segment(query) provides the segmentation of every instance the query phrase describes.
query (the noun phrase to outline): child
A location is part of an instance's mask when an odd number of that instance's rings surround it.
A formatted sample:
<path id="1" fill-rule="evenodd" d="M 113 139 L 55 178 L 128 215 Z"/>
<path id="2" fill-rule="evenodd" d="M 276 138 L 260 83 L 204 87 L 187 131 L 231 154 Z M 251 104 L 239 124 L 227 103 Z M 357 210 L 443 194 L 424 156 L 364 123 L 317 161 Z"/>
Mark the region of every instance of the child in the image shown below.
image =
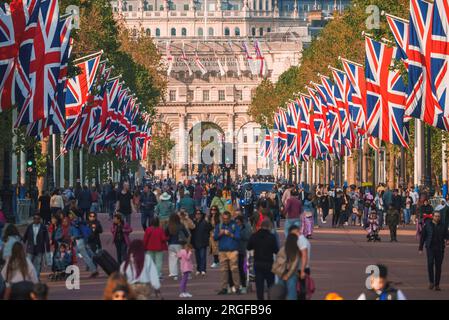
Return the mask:
<path id="1" fill-rule="evenodd" d="M 179 251 L 177 256 L 180 259 L 181 271 L 183 275 L 180 284 L 180 292 L 181 292 L 179 296 L 181 298 L 191 298 L 192 296 L 191 294 L 187 292 L 187 283 L 190 275 L 193 270 L 192 253 L 192 245 L 189 243 L 184 246 L 184 248 Z"/>
<path id="2" fill-rule="evenodd" d="M 72 263 L 72 257 L 70 253 L 67 249 L 67 245 L 64 243 L 60 243 L 59 248 L 56 252 L 53 261 L 53 272 L 52 279 L 55 280 L 64 279 L 66 274 L 65 273 L 66 268 Z"/>
<path id="3" fill-rule="evenodd" d="M 116 213 L 114 216 L 111 231 L 113 237 L 113 241 L 115 245 L 117 253 L 117 261 L 120 265 L 126 259 L 127 253 L 127 249 L 130 243 L 129 236 L 132 231 L 133 231 L 130 225 L 127 224 L 123 217 L 122 213 Z"/>
<path id="4" fill-rule="evenodd" d="M 378 234 L 379 232 L 379 227 L 377 218 L 377 214 L 375 210 L 372 210 L 368 217 L 368 225 L 367 229 L 366 229 L 368 233 L 367 237 L 369 242 L 373 241 L 374 242 L 376 241 L 380 241 L 380 238 Z"/>

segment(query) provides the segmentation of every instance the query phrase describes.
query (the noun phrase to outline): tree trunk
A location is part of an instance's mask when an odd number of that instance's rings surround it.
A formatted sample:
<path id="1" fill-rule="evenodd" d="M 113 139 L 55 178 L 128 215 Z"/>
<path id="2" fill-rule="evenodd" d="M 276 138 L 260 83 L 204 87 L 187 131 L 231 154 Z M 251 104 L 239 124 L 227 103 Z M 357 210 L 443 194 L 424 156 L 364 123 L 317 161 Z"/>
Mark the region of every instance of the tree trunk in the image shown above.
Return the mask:
<path id="1" fill-rule="evenodd" d="M 45 137 L 41 142 L 41 157 L 42 155 L 45 159 L 47 157 L 48 153 L 48 147 L 49 137 Z M 42 176 L 38 176 L 37 182 L 38 192 L 39 190 L 39 195 L 42 195 L 44 191 L 45 186 L 45 182 L 46 174 Z"/>

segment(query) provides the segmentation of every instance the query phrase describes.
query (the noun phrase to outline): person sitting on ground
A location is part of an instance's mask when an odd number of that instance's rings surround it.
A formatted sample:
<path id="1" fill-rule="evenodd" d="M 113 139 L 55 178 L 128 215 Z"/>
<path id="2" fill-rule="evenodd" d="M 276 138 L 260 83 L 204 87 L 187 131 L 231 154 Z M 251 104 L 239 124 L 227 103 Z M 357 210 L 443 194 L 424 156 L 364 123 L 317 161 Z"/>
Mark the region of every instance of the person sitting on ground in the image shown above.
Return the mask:
<path id="1" fill-rule="evenodd" d="M 402 291 L 393 287 L 387 278 L 388 274 L 388 270 L 386 266 L 381 264 L 376 265 L 377 270 L 371 274 L 370 279 L 370 287 L 372 288 L 367 290 L 358 297 L 358 300 L 407 300 L 405 296 Z"/>

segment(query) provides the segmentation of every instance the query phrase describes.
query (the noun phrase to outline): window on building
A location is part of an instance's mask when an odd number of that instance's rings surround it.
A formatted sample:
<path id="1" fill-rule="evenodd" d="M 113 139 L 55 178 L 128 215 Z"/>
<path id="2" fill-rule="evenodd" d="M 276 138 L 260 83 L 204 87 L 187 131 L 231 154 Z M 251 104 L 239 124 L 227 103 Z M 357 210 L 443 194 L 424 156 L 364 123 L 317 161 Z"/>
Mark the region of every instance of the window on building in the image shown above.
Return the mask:
<path id="1" fill-rule="evenodd" d="M 254 26 L 251 30 L 251 32 L 252 36 L 256 36 L 256 29 Z"/>
<path id="2" fill-rule="evenodd" d="M 154 11 L 154 6 L 152 4 L 148 4 L 147 7 L 146 11 Z"/>
<path id="3" fill-rule="evenodd" d="M 188 11 L 189 9 L 189 4 L 184 4 L 184 11 Z"/>
<path id="4" fill-rule="evenodd" d="M 187 100 L 188 102 L 192 102 L 194 98 L 194 91 L 192 90 L 188 90 L 187 93 Z"/>
<path id="5" fill-rule="evenodd" d="M 255 142 L 257 143 L 259 141 L 259 137 L 257 134 L 255 137 Z"/>
<path id="6" fill-rule="evenodd" d="M 203 90 L 203 101 L 209 101 L 209 90 Z"/>
<path id="7" fill-rule="evenodd" d="M 237 101 L 241 101 L 242 99 L 242 90 L 236 90 L 235 93 L 235 98 Z"/>
<path id="8" fill-rule="evenodd" d="M 146 36 L 151 36 L 151 29 L 147 28 L 146 31 Z"/>
<path id="9" fill-rule="evenodd" d="M 164 6 L 161 4 L 159 8 L 160 11 L 164 11 Z"/>
<path id="10" fill-rule="evenodd" d="M 235 36 L 240 36 L 240 31 L 239 27 L 236 27 L 235 30 Z"/>
<path id="11" fill-rule="evenodd" d="M 170 2 L 169 6 L 169 10 L 174 11 L 176 11 L 176 4 L 175 4 L 172 2 Z"/>
<path id="12" fill-rule="evenodd" d="M 176 29 L 175 28 L 171 28 L 171 36 L 176 36 Z"/>
<path id="13" fill-rule="evenodd" d="M 201 28 L 198 28 L 197 36 L 198 35 L 199 36 L 203 36 L 203 28 L 199 27 Z"/>
<path id="14" fill-rule="evenodd" d="M 155 33 L 156 37 L 159 37 L 160 35 L 160 29 L 158 28 L 157 27 Z"/>
<path id="15" fill-rule="evenodd" d="M 176 90 L 170 90 L 169 94 L 169 98 L 171 102 L 177 101 L 176 100 Z"/>
<path id="16" fill-rule="evenodd" d="M 243 142 L 246 143 L 247 143 L 247 139 L 248 141 L 247 136 L 245 133 L 243 137 Z"/>
<path id="17" fill-rule="evenodd" d="M 259 11 L 263 10 L 262 9 L 262 6 L 263 2 L 261 1 L 259 1 Z"/>
<path id="18" fill-rule="evenodd" d="M 230 34 L 230 29 L 227 27 L 225 27 L 224 31 L 224 35 L 227 36 L 231 35 Z"/>
<path id="19" fill-rule="evenodd" d="M 225 99 L 225 90 L 219 90 L 218 93 L 219 97 L 219 101 L 224 101 Z"/>
<path id="20" fill-rule="evenodd" d="M 132 5 L 129 5 L 128 7 L 128 11 L 133 11 L 133 9 Z"/>
<path id="21" fill-rule="evenodd" d="M 259 28 L 259 35 L 262 36 L 263 36 L 263 28 L 261 28 L 263 27 Z"/>
<path id="22" fill-rule="evenodd" d="M 182 34 L 182 36 L 187 36 L 187 29 L 186 28 L 182 28 L 182 32 L 181 30 Z"/>
<path id="23" fill-rule="evenodd" d="M 208 30 L 208 35 L 210 36 L 214 36 L 214 30 L 211 26 Z"/>
<path id="24" fill-rule="evenodd" d="M 269 26 L 267 29 L 267 33 L 271 32 L 271 28 Z"/>

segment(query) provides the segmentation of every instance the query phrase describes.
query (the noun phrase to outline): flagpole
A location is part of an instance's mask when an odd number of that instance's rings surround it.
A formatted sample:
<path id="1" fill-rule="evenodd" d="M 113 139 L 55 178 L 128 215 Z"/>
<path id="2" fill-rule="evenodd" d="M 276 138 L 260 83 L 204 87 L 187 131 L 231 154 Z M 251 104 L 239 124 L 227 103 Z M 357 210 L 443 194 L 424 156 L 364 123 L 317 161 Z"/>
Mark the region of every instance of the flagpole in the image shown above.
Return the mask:
<path id="1" fill-rule="evenodd" d="M 74 167 L 73 150 L 69 150 L 69 186 L 71 187 L 75 187 L 74 184 L 74 173 L 73 171 Z"/>
<path id="2" fill-rule="evenodd" d="M 207 38 L 207 0 L 205 0 L 204 3 L 204 34 L 203 32 L 204 36 L 204 39 L 206 42 Z"/>
<path id="3" fill-rule="evenodd" d="M 64 188 L 65 186 L 65 154 L 62 154 L 60 157 L 60 188 Z M 63 134 L 60 137 L 60 149 L 62 149 Z"/>
<path id="4" fill-rule="evenodd" d="M 52 161 L 53 171 L 52 169 L 53 177 L 53 184 L 55 188 L 56 186 L 56 135 L 53 135 L 51 136 L 52 140 Z"/>
<path id="5" fill-rule="evenodd" d="M 21 185 L 25 185 L 26 181 L 26 154 L 22 151 L 20 151 L 20 183 Z"/>
<path id="6" fill-rule="evenodd" d="M 79 150 L 79 162 L 80 178 L 80 185 L 83 186 L 83 150 L 81 147 Z"/>
<path id="7" fill-rule="evenodd" d="M 87 60 L 91 58 L 95 57 L 104 53 L 104 52 L 105 51 L 101 50 L 97 52 L 83 57 L 78 58 L 72 61 L 75 63 L 83 60 Z"/>

